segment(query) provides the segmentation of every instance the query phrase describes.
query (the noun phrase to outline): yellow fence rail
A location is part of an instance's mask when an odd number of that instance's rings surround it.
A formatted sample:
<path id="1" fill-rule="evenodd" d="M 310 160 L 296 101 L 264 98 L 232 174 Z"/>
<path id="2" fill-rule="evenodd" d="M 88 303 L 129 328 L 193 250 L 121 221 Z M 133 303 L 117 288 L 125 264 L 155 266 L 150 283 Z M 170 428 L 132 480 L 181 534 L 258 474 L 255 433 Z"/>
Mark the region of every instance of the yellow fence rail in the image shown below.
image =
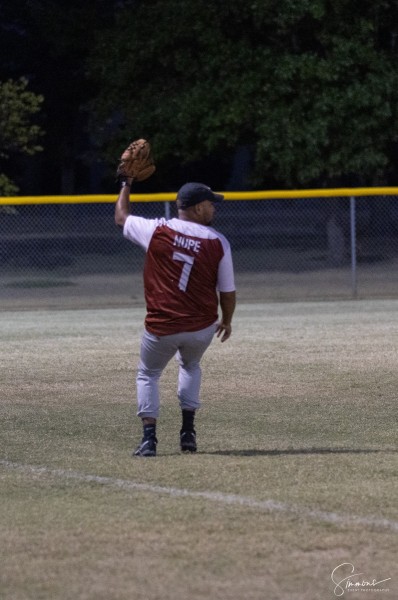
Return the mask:
<path id="1" fill-rule="evenodd" d="M 231 192 L 222 192 L 228 201 L 241 200 L 291 199 L 298 198 L 350 197 L 375 196 L 398 196 L 398 187 L 359 187 L 357 188 L 341 188 L 319 189 L 291 190 L 274 190 Z M 0 205 L 21 205 L 66 204 L 105 203 L 114 203 L 117 198 L 117 194 L 95 194 L 93 195 L 64 195 L 28 196 L 0 197 Z M 139 194 L 131 194 L 131 201 L 136 202 L 165 202 L 174 201 L 176 197 L 176 192 L 171 193 Z"/>

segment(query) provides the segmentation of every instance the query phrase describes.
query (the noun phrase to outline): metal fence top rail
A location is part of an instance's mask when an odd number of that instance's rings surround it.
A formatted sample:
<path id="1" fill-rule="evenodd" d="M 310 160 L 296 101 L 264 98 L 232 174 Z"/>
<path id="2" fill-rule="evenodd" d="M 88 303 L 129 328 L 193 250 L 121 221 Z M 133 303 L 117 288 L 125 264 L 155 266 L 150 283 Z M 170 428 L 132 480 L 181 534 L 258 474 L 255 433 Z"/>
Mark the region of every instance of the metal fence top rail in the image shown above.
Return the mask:
<path id="1" fill-rule="evenodd" d="M 228 201 L 241 200 L 291 199 L 300 198 L 349 197 L 374 196 L 398 196 L 398 187 L 359 187 L 357 188 L 341 188 L 319 189 L 289 190 L 270 190 L 254 191 L 222 192 Z M 118 194 L 95 194 L 91 195 L 61 195 L 0 197 L 0 205 L 24 205 L 57 204 L 115 203 Z M 131 202 L 160 202 L 175 201 L 177 192 L 163 193 L 137 194 L 131 194 Z"/>

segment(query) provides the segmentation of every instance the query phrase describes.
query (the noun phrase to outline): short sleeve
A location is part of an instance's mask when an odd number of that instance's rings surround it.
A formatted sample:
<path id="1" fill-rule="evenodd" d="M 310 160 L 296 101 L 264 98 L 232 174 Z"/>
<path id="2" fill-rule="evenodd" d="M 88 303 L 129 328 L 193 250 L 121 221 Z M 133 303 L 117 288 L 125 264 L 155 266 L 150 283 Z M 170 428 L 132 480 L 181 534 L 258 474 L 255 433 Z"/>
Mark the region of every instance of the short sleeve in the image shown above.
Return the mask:
<path id="1" fill-rule="evenodd" d="M 218 291 L 223 292 L 230 292 L 235 291 L 234 271 L 233 264 L 231 249 L 229 243 L 224 240 L 222 240 L 223 243 L 224 255 L 219 264 L 218 272 L 217 287 Z"/>
<path id="2" fill-rule="evenodd" d="M 124 225 L 123 232 L 124 237 L 147 250 L 151 239 L 154 232 L 157 227 L 165 223 L 165 219 L 149 219 L 133 215 L 129 215 L 126 220 Z"/>

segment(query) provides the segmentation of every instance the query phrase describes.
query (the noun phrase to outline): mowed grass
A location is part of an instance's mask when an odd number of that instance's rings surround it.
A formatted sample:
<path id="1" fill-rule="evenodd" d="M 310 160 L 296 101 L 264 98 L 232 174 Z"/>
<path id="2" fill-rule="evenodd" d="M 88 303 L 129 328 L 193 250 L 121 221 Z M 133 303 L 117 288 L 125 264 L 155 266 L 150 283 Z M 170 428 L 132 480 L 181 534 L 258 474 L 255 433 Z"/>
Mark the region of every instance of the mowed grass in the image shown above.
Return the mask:
<path id="1" fill-rule="evenodd" d="M 141 424 L 135 416 L 135 374 L 144 312 L 142 308 L 109 310 L 0 312 L 1 415 L 0 468 L 0 598 L 8 600 L 180 600 L 184 598 L 218 600 L 322 600 L 336 597 L 331 571 L 348 562 L 370 582 L 384 580 L 389 592 L 367 590 L 372 597 L 398 598 L 397 422 L 398 300 L 321 303 L 244 304 L 237 309 L 233 337 L 223 345 L 216 338 L 203 359 L 202 408 L 197 415 L 198 454 L 182 456 L 177 448 L 180 416 L 176 398 L 177 363 L 171 362 L 161 379 L 162 409 L 158 427 L 158 456 L 154 459 L 139 459 L 129 456 L 141 437 Z"/>

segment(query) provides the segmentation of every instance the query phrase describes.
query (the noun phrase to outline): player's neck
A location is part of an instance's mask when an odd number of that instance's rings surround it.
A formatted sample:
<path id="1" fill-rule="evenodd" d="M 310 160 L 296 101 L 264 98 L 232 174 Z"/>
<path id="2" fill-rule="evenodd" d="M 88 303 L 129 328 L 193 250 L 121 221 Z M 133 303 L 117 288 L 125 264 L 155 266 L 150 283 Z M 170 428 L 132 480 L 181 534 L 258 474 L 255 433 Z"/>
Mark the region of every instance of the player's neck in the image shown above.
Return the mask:
<path id="1" fill-rule="evenodd" d="M 200 215 L 197 214 L 192 211 L 181 211 L 181 209 L 178 213 L 178 218 L 181 220 L 196 223 L 202 225 L 206 225 Z"/>

